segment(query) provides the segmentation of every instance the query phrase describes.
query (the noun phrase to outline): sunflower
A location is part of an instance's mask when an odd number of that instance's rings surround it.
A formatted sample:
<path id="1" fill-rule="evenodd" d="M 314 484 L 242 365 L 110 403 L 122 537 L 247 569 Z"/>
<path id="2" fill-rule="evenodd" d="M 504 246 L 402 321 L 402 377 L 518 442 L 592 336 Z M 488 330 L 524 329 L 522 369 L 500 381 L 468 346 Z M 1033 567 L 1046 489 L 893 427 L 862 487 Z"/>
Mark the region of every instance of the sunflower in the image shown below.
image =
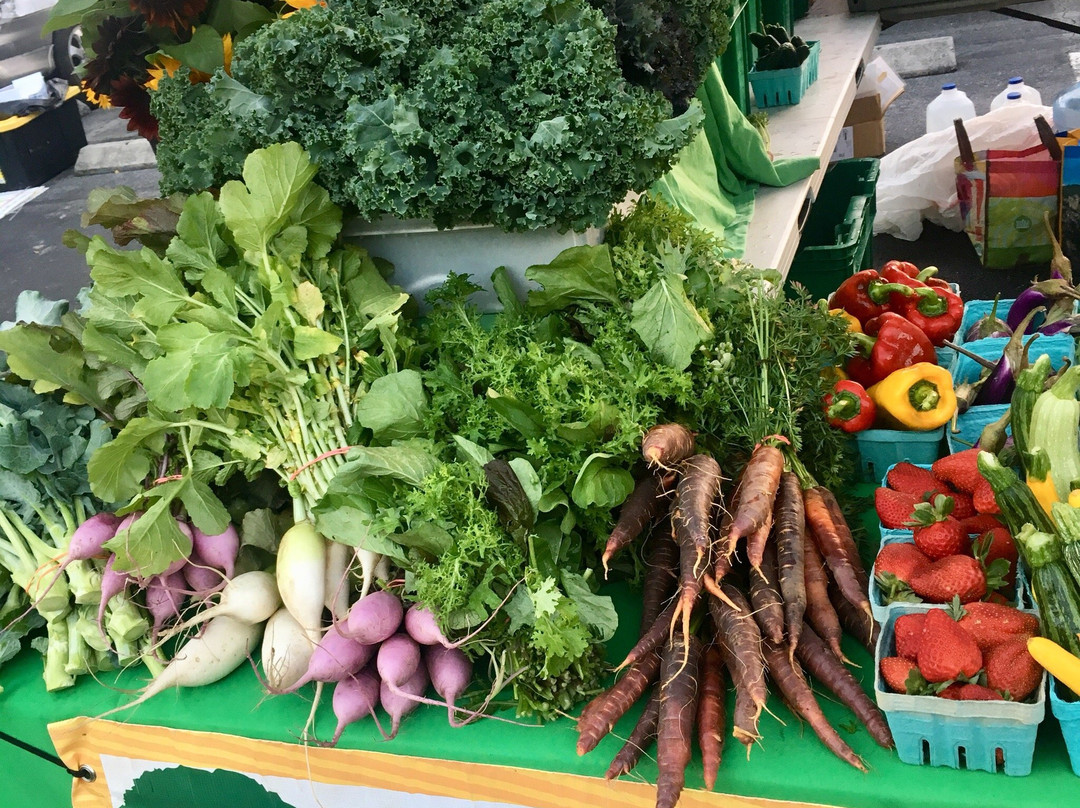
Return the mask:
<path id="1" fill-rule="evenodd" d="M 113 107 L 120 108 L 119 117 L 128 121 L 127 127 L 128 131 L 135 131 L 153 144 L 158 141 L 158 122 L 150 110 L 150 95 L 147 89 L 128 76 L 124 76 L 113 82 L 110 94 L 110 102 Z"/>
<path id="2" fill-rule="evenodd" d="M 125 18 L 107 17 L 99 25 L 96 39 L 93 44 L 94 58 L 85 64 L 83 87 L 99 95 L 108 95 L 113 82 L 126 76 L 141 84 L 148 78 L 146 57 L 158 48 L 149 37 L 140 19 L 132 17 Z"/>
<path id="3" fill-rule="evenodd" d="M 209 0 L 129 0 L 130 9 L 135 12 L 144 16 L 149 27 L 167 28 L 179 33 L 190 29 L 195 21 L 206 9 Z"/>

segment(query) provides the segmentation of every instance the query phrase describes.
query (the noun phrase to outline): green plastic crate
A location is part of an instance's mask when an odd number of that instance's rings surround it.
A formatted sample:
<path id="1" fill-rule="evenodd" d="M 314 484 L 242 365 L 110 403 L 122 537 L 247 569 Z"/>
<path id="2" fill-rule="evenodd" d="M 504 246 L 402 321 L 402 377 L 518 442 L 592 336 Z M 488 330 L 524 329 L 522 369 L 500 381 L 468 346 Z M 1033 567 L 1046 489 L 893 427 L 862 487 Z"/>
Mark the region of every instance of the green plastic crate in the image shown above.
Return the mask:
<path id="1" fill-rule="evenodd" d="M 799 247 L 788 275 L 788 283 L 797 282 L 805 286 L 814 298 L 828 297 L 845 279 L 859 270 L 873 267 L 872 235 L 876 206 L 875 192 L 879 171 L 879 161 L 874 157 L 838 161 L 827 171 L 803 229 Z"/>
<path id="2" fill-rule="evenodd" d="M 719 67 L 724 84 L 729 94 L 743 113 L 748 114 L 750 110 L 750 92 L 748 75 L 753 63 L 753 49 L 748 36 L 750 31 L 757 30 L 760 16 L 760 0 L 736 0 L 731 23 L 729 44 L 719 60 Z"/>
<path id="3" fill-rule="evenodd" d="M 802 18 L 808 14 L 810 6 L 810 0 L 792 0 L 791 3 L 792 17 L 796 20 Z"/>
<path id="4" fill-rule="evenodd" d="M 791 0 L 761 0 L 761 18 L 764 23 L 773 23 L 782 25 L 789 33 L 793 33 L 792 31 L 794 18 Z"/>

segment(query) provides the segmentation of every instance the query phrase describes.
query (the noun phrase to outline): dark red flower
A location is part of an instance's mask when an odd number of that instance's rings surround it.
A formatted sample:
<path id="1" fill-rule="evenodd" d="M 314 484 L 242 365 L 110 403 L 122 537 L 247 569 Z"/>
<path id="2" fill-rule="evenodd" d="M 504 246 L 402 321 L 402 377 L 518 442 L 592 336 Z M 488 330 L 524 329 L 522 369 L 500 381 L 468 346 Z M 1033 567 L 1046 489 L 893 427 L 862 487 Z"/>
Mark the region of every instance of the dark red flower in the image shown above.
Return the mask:
<path id="1" fill-rule="evenodd" d="M 197 17 L 204 12 L 209 0 L 129 0 L 130 8 L 135 12 L 144 16 L 150 27 L 169 28 L 176 32 L 189 31 Z"/>
<path id="2" fill-rule="evenodd" d="M 108 95 L 113 82 L 124 76 L 129 76 L 139 85 L 149 79 L 147 56 L 158 49 L 146 32 L 143 21 L 136 17 L 121 18 L 107 17 L 99 25 L 96 38 L 92 45 L 95 57 L 87 62 L 84 69 L 84 85 L 96 93 Z"/>
<path id="3" fill-rule="evenodd" d="M 113 82 L 109 95 L 112 107 L 120 108 L 119 117 L 128 121 L 127 127 L 128 131 L 135 131 L 153 144 L 158 141 L 158 122 L 150 110 L 150 95 L 146 88 L 137 83 L 127 75 Z"/>

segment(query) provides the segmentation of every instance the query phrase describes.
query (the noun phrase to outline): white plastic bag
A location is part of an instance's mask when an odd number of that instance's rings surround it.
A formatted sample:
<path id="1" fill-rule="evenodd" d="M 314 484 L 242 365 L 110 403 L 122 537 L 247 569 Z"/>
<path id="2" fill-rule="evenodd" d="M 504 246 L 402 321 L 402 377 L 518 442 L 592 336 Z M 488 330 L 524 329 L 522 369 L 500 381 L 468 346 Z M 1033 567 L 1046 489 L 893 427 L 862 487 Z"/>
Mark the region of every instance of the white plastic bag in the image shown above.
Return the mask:
<path id="1" fill-rule="evenodd" d="M 877 208 L 874 227 L 874 234 L 885 234 L 912 241 L 921 236 L 923 219 L 958 232 L 963 230 L 956 189 L 955 159 L 960 155 L 955 130 L 949 129 L 927 134 L 908 143 L 882 158 L 876 192 Z M 964 122 L 973 150 L 998 149 L 1020 150 L 1034 146 L 1040 142 L 1034 119 L 1039 115 L 1051 120 L 1052 108 L 1039 105 L 1020 104 L 1006 106 Z"/>

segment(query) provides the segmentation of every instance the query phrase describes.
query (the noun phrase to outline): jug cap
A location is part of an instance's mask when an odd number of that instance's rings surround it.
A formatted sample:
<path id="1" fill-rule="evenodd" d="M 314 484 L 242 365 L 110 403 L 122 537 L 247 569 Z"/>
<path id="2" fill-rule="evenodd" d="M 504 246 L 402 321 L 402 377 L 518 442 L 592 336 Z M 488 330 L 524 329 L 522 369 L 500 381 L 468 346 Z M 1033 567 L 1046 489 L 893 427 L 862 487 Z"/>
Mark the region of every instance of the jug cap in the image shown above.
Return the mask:
<path id="1" fill-rule="evenodd" d="M 1014 100 L 1021 99 L 1022 97 L 1021 93 L 1017 92 L 1010 92 L 1007 96 L 1007 100 Z"/>
<path id="2" fill-rule="evenodd" d="M 942 86 L 942 91 L 949 90 L 953 90 L 958 86 L 954 83 L 947 83 Z"/>
<path id="3" fill-rule="evenodd" d="M 1023 83 L 1023 78 L 1020 76 L 1016 76 L 1009 79 L 1008 84 L 1010 85 Z"/>

